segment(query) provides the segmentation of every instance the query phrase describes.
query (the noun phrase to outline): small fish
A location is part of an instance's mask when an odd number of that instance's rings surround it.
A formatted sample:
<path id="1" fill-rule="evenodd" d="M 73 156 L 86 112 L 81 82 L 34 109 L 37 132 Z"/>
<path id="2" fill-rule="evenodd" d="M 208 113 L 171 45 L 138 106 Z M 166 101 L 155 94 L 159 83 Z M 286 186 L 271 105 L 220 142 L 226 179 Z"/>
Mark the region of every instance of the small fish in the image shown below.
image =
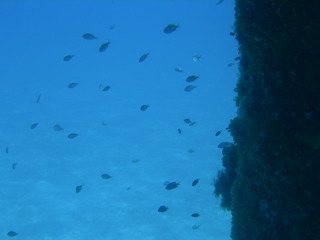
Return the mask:
<path id="1" fill-rule="evenodd" d="M 69 139 L 71 139 L 75 138 L 80 134 L 74 133 L 70 133 L 68 136 Z"/>
<path id="2" fill-rule="evenodd" d="M 189 85 L 185 87 L 184 91 L 189 92 L 190 92 L 196 88 L 196 85 Z"/>
<path id="3" fill-rule="evenodd" d="M 166 212 L 168 209 L 168 207 L 163 205 L 158 208 L 158 212 Z"/>
<path id="4" fill-rule="evenodd" d="M 38 125 L 38 123 L 33 123 L 30 127 L 30 129 L 35 129 Z"/>
<path id="5" fill-rule="evenodd" d="M 196 150 L 190 149 L 188 149 L 188 153 L 194 153 L 195 151 Z"/>
<path id="6" fill-rule="evenodd" d="M 106 174 L 102 174 L 101 177 L 101 178 L 106 180 L 107 179 L 113 178 L 110 176 L 111 175 L 104 173 Z"/>
<path id="7" fill-rule="evenodd" d="M 83 185 L 78 185 L 77 187 L 76 185 L 75 192 L 78 193 L 81 191 L 82 191 Z"/>
<path id="8" fill-rule="evenodd" d="M 82 35 L 83 38 L 87 40 L 90 40 L 97 39 L 93 34 L 89 33 L 86 33 Z"/>
<path id="9" fill-rule="evenodd" d="M 199 78 L 200 77 L 195 75 L 191 75 L 187 77 L 185 81 L 188 82 L 192 82 Z"/>
<path id="10" fill-rule="evenodd" d="M 230 147 L 232 144 L 231 142 L 221 142 L 218 146 L 218 148 L 222 148 L 222 149 Z"/>
<path id="11" fill-rule="evenodd" d="M 194 62 L 198 62 L 202 57 L 201 55 L 196 55 L 195 56 L 194 55 L 192 59 Z"/>
<path id="12" fill-rule="evenodd" d="M 216 132 L 215 135 L 215 136 L 219 136 L 221 134 L 221 130 L 220 130 Z"/>
<path id="13" fill-rule="evenodd" d="M 136 163 L 140 161 L 139 159 L 134 159 L 130 162 L 135 163 Z"/>
<path id="14" fill-rule="evenodd" d="M 171 33 L 177 30 L 180 26 L 176 24 L 169 24 L 164 28 L 163 32 L 167 34 Z"/>
<path id="15" fill-rule="evenodd" d="M 105 86 L 102 90 L 102 92 L 106 92 L 106 91 L 110 90 L 111 87 L 109 86 Z"/>
<path id="16" fill-rule="evenodd" d="M 102 121 L 101 125 L 104 126 L 106 126 L 108 124 L 104 121 Z"/>
<path id="17" fill-rule="evenodd" d="M 7 234 L 8 236 L 13 237 L 18 235 L 18 233 L 14 231 L 9 231 Z"/>
<path id="18" fill-rule="evenodd" d="M 41 94 L 39 94 L 36 100 L 36 103 L 39 103 L 40 102 Z"/>
<path id="19" fill-rule="evenodd" d="M 201 226 L 197 224 L 195 224 L 192 226 L 192 230 L 195 230 L 199 228 Z"/>
<path id="20" fill-rule="evenodd" d="M 235 58 L 234 61 L 236 61 L 240 60 L 240 57 L 239 56 Z"/>
<path id="21" fill-rule="evenodd" d="M 171 190 L 177 188 L 179 185 L 179 183 L 175 182 L 171 182 L 167 184 L 165 189 L 167 190 Z"/>
<path id="22" fill-rule="evenodd" d="M 19 163 L 13 163 L 12 166 L 12 170 L 15 170 L 16 169 L 16 165 Z"/>
<path id="23" fill-rule="evenodd" d="M 189 126 L 192 126 L 196 124 L 196 122 L 194 121 L 190 123 Z"/>
<path id="24" fill-rule="evenodd" d="M 80 83 L 73 82 L 69 84 L 68 87 L 69 88 L 74 88 Z"/>
<path id="25" fill-rule="evenodd" d="M 178 133 L 181 134 L 182 132 L 180 128 L 178 128 Z"/>
<path id="26" fill-rule="evenodd" d="M 229 63 L 228 66 L 229 67 L 233 66 L 235 64 L 233 63 Z"/>
<path id="27" fill-rule="evenodd" d="M 99 52 L 103 52 L 109 47 L 110 41 L 107 42 L 102 44 L 99 48 Z"/>
<path id="28" fill-rule="evenodd" d="M 9 153 L 9 149 L 10 148 L 6 147 L 5 152 L 7 155 Z"/>
<path id="29" fill-rule="evenodd" d="M 113 24 L 109 26 L 109 30 L 113 30 L 114 29 L 116 25 L 114 24 Z"/>
<path id="30" fill-rule="evenodd" d="M 146 53 L 142 55 L 141 56 L 139 59 L 140 64 L 141 62 L 145 61 L 149 54 L 150 53 Z"/>
<path id="31" fill-rule="evenodd" d="M 198 213 L 194 213 L 190 215 L 193 217 L 195 217 L 195 218 L 200 216 L 200 214 Z"/>
<path id="32" fill-rule="evenodd" d="M 53 130 L 56 131 L 62 131 L 65 129 L 60 126 L 62 125 L 56 124 L 53 126 Z"/>
<path id="33" fill-rule="evenodd" d="M 142 105 L 140 108 L 141 111 L 146 111 L 148 109 L 149 105 Z"/>
<path id="34" fill-rule="evenodd" d="M 71 60 L 74 56 L 75 55 L 66 55 L 65 57 L 64 55 L 63 61 L 67 61 L 66 62 Z"/>
<path id="35" fill-rule="evenodd" d="M 183 72 L 183 69 L 179 67 L 175 67 L 177 68 L 174 68 L 174 71 L 181 73 Z"/>
<path id="36" fill-rule="evenodd" d="M 184 122 L 188 124 L 192 123 L 191 122 L 191 120 L 187 118 L 183 120 L 185 121 Z"/>
<path id="37" fill-rule="evenodd" d="M 230 32 L 229 35 L 231 36 L 235 36 L 235 33 L 234 32 Z"/>
<path id="38" fill-rule="evenodd" d="M 192 186 L 196 186 L 198 184 L 199 180 L 200 179 L 196 179 L 192 182 Z"/>

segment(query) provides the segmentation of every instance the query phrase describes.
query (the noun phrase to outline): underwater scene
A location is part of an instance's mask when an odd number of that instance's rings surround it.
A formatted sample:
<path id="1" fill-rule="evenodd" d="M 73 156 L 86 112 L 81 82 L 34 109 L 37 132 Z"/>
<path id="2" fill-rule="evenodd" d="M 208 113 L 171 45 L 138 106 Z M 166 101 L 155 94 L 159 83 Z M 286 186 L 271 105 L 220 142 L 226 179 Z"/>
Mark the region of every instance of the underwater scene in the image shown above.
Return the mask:
<path id="1" fill-rule="evenodd" d="M 231 213 L 220 208 L 220 201 L 214 194 L 214 182 L 218 172 L 222 167 L 222 148 L 233 140 L 227 128 L 236 111 L 234 99 L 237 76 L 237 43 L 233 36 L 234 1 L 178 1 L 0 1 L 0 22 L 2 34 L 0 41 L 0 77 L 1 81 L 0 96 L 1 111 L 0 132 L 0 239 L 49 240 L 120 240 L 157 240 L 170 239 L 179 240 L 230 239 Z"/>

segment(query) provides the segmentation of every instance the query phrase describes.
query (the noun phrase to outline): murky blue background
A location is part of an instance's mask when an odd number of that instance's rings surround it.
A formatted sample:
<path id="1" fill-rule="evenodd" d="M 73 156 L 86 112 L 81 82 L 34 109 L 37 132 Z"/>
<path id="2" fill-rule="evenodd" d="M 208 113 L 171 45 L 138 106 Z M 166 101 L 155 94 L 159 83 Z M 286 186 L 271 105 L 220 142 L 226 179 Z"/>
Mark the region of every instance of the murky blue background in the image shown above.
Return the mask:
<path id="1" fill-rule="evenodd" d="M 5 240 L 8 231 L 17 231 L 16 239 L 35 240 L 86 240 L 125 239 L 154 240 L 173 239 L 178 240 L 229 239 L 230 215 L 219 208 L 219 200 L 214 197 L 212 181 L 221 164 L 221 150 L 216 146 L 223 141 L 230 141 L 231 137 L 225 129 L 235 113 L 233 98 L 238 65 L 228 66 L 237 56 L 237 43 L 230 34 L 234 20 L 233 1 L 226 1 L 218 5 L 213 1 L 116 1 L 0 1 L 0 24 L 1 28 L 0 49 L 0 104 L 1 110 L 0 133 L 0 236 Z M 200 75 L 194 83 L 197 87 L 192 92 L 184 92 L 188 75 Z M 178 30 L 170 34 L 164 34 L 162 29 L 170 23 L 179 24 Z M 175 181 L 181 183 L 177 189 L 165 190 L 164 181 Z M 87 32 L 94 34 L 98 39 L 88 41 L 80 37 Z M 112 43 L 103 54 L 98 51 L 100 45 L 107 41 Z M 149 56 L 143 63 L 138 62 L 139 56 L 149 51 Z M 156 212 L 161 205 L 169 206 L 169 210 L 164 213 Z M 51 127 L 59 123 L 65 130 L 59 133 Z M 76 55 L 69 62 L 63 62 L 63 57 L 69 54 Z M 197 123 L 189 127 L 184 121 L 186 117 Z M 112 178 L 104 181 L 100 175 L 107 172 Z M 102 92 L 99 85 L 112 87 L 108 92 Z M 84 184 L 81 193 L 75 194 L 75 187 Z M 150 108 L 143 112 L 139 109 L 142 104 L 148 104 Z M 197 63 L 192 60 L 194 54 L 203 56 Z M 200 179 L 198 186 L 192 187 L 191 182 L 196 178 Z M 72 89 L 68 88 L 70 82 L 78 82 L 78 86 Z M 71 139 L 67 137 L 69 133 L 79 133 L 78 137 Z M 181 67 L 185 72 L 179 73 L 174 71 L 174 67 Z M 191 214 L 196 212 L 200 214 L 200 218 L 191 218 Z M 32 123 L 39 123 L 35 129 L 29 129 Z M 219 137 L 214 136 L 218 130 L 223 130 Z M 12 169 L 12 163 L 17 163 L 16 170 Z M 191 229 L 195 225 L 201 225 L 198 229 Z M 40 103 L 35 103 L 40 93 Z M 108 29 L 115 23 L 114 29 Z"/>

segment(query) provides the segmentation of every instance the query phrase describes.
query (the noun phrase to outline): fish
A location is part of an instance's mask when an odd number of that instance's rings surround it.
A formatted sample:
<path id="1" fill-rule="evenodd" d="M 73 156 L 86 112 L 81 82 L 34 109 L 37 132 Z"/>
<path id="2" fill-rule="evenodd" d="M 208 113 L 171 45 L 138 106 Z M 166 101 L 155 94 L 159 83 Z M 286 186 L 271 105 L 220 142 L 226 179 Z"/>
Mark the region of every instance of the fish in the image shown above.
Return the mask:
<path id="1" fill-rule="evenodd" d="M 198 213 L 194 213 L 190 215 L 193 217 L 195 217 L 195 218 L 200 216 L 200 214 Z"/>
<path id="2" fill-rule="evenodd" d="M 163 32 L 167 34 L 171 33 L 177 30 L 180 26 L 176 24 L 169 24 L 164 28 Z"/>
<path id="3" fill-rule="evenodd" d="M 140 110 L 142 111 L 146 111 L 149 107 L 149 105 L 141 105 Z"/>
<path id="4" fill-rule="evenodd" d="M 135 163 L 136 163 L 140 161 L 139 159 L 134 159 L 130 162 Z"/>
<path id="5" fill-rule="evenodd" d="M 113 30 L 114 29 L 116 25 L 114 24 L 113 24 L 109 26 L 109 30 Z"/>
<path id="6" fill-rule="evenodd" d="M 73 82 L 69 84 L 68 87 L 69 88 L 74 88 L 80 83 Z"/>
<path id="7" fill-rule="evenodd" d="M 230 147 L 232 144 L 231 142 L 221 142 L 218 146 L 218 148 L 222 148 L 222 149 Z"/>
<path id="8" fill-rule="evenodd" d="M 163 205 L 158 208 L 158 212 L 166 212 L 168 209 L 168 207 Z"/>
<path id="9" fill-rule="evenodd" d="M 81 192 L 83 187 L 83 185 L 78 185 L 77 187 L 76 185 L 75 192 L 77 193 Z"/>
<path id="10" fill-rule="evenodd" d="M 62 131 L 65 129 L 60 126 L 62 125 L 56 124 L 53 126 L 53 130 L 56 131 Z"/>
<path id="11" fill-rule="evenodd" d="M 101 178 L 106 180 L 107 179 L 113 178 L 108 174 L 105 173 L 101 175 Z"/>
<path id="12" fill-rule="evenodd" d="M 234 32 L 230 32 L 229 35 L 231 36 L 235 36 L 235 33 Z"/>
<path id="13" fill-rule="evenodd" d="M 234 65 L 234 63 L 228 63 L 228 67 L 230 67 Z"/>
<path id="14" fill-rule="evenodd" d="M 180 128 L 178 128 L 178 133 L 181 134 L 182 132 Z"/>
<path id="15" fill-rule="evenodd" d="M 139 61 L 140 63 L 146 60 L 146 59 L 149 55 L 149 53 L 144 53 L 146 54 L 141 55 L 139 59 Z"/>
<path id="16" fill-rule="evenodd" d="M 175 71 L 180 73 L 184 72 L 182 68 L 179 67 L 175 67 L 174 70 Z"/>
<path id="17" fill-rule="evenodd" d="M 9 231 L 7 234 L 8 236 L 13 237 L 18 235 L 18 233 L 14 231 Z"/>
<path id="18" fill-rule="evenodd" d="M 192 186 L 196 186 L 198 184 L 199 180 L 200 179 L 196 179 L 192 182 Z"/>
<path id="19" fill-rule="evenodd" d="M 86 33 L 82 35 L 83 38 L 87 40 L 91 40 L 96 39 L 98 38 L 94 36 L 94 35 L 90 33 Z"/>
<path id="20" fill-rule="evenodd" d="M 101 124 L 102 126 L 106 126 L 108 124 L 104 121 L 102 121 Z"/>
<path id="21" fill-rule="evenodd" d="M 30 127 L 30 129 L 35 129 L 38 125 L 38 123 L 33 123 Z"/>
<path id="22" fill-rule="evenodd" d="M 5 152 L 7 155 L 9 153 L 9 149 L 10 148 L 6 147 Z"/>
<path id="23" fill-rule="evenodd" d="M 188 153 L 194 153 L 195 151 L 196 150 L 190 149 L 188 149 Z"/>
<path id="24" fill-rule="evenodd" d="M 192 123 L 191 122 L 191 120 L 187 118 L 183 120 L 185 121 L 184 122 L 188 124 Z"/>
<path id="25" fill-rule="evenodd" d="M 196 122 L 194 121 L 190 123 L 189 126 L 192 126 L 196 124 Z"/>
<path id="26" fill-rule="evenodd" d="M 198 62 L 202 57 L 201 55 L 194 55 L 192 59 L 193 59 L 194 62 Z"/>
<path id="27" fill-rule="evenodd" d="M 15 170 L 16 169 L 16 165 L 19 163 L 13 163 L 12 166 L 12 170 Z"/>
<path id="28" fill-rule="evenodd" d="M 221 130 L 220 130 L 216 132 L 215 135 L 215 136 L 219 136 L 221 134 Z"/>
<path id="29" fill-rule="evenodd" d="M 192 226 L 192 230 L 195 230 L 199 228 L 201 226 L 197 224 L 195 224 Z"/>
<path id="30" fill-rule="evenodd" d="M 196 87 L 196 85 L 189 85 L 185 87 L 184 91 L 189 92 L 193 91 Z"/>
<path id="31" fill-rule="evenodd" d="M 220 0 L 215 4 L 217 5 L 221 4 L 224 0 Z"/>
<path id="32" fill-rule="evenodd" d="M 185 81 L 188 82 L 192 82 L 199 78 L 200 77 L 195 75 L 191 75 L 187 77 Z"/>
<path id="33" fill-rule="evenodd" d="M 75 55 L 67 55 L 63 57 L 63 61 L 65 61 L 66 62 L 71 60 L 74 56 Z"/>
<path id="34" fill-rule="evenodd" d="M 171 190 L 177 188 L 179 185 L 179 183 L 175 182 L 171 182 L 167 184 L 165 188 L 167 190 Z"/>
<path id="35" fill-rule="evenodd" d="M 104 92 L 108 91 L 111 87 L 109 86 L 105 86 L 102 90 L 102 92 Z"/>
<path id="36" fill-rule="evenodd" d="M 107 42 L 102 44 L 99 48 L 99 52 L 103 52 L 109 47 L 110 41 Z"/>
<path id="37" fill-rule="evenodd" d="M 39 94 L 36 100 L 36 103 L 39 103 L 40 102 L 41 94 Z"/>
<path id="38" fill-rule="evenodd" d="M 69 139 L 71 139 L 75 138 L 80 134 L 74 133 L 70 133 L 68 136 Z"/>

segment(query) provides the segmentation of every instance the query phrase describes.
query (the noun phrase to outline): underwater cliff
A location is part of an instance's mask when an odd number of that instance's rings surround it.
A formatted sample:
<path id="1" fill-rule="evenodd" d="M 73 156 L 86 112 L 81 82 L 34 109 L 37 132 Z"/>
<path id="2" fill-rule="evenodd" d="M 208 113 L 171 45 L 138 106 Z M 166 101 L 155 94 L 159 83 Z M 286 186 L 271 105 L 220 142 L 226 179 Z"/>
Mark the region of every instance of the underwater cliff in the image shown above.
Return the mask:
<path id="1" fill-rule="evenodd" d="M 269 239 L 312 240 L 320 239 L 320 99 L 320 33 L 319 29 L 320 17 L 320 2 L 316 0 L 303 1 L 291 0 L 236 0 L 236 12 L 235 33 L 239 46 L 240 61 L 239 68 L 240 73 L 236 89 L 237 95 L 235 100 L 238 108 L 237 116 L 231 120 L 229 128 L 235 144 L 223 150 L 223 159 L 224 169 L 220 171 L 215 182 L 215 194 L 222 197 L 221 207 L 232 212 L 231 238 L 237 240 L 258 240 Z"/>

